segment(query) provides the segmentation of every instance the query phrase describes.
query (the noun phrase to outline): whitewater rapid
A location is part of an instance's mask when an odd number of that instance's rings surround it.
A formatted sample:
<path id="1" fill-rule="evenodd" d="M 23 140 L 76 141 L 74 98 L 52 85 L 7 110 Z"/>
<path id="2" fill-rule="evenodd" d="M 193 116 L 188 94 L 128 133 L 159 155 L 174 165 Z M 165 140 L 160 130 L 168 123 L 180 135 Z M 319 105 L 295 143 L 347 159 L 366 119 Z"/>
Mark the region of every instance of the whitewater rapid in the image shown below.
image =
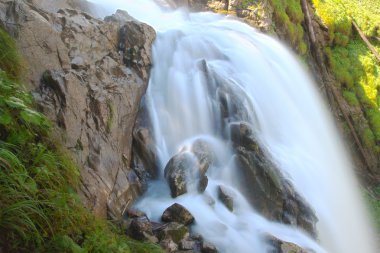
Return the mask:
<path id="1" fill-rule="evenodd" d="M 134 17 L 153 26 L 158 33 L 153 49 L 153 65 L 146 100 L 153 127 L 155 141 L 159 154 L 161 180 L 152 182 L 147 192 L 135 206 L 147 213 L 152 220 L 158 220 L 165 209 L 173 203 L 181 203 L 194 215 L 196 222 L 193 229 L 203 235 L 205 239 L 215 244 L 222 253 L 263 253 L 268 251 L 268 246 L 263 239 L 264 235 L 269 234 L 319 253 L 374 253 L 378 251 L 374 242 L 374 234 L 353 173 L 351 162 L 326 107 L 309 76 L 292 53 L 277 41 L 234 19 L 210 13 L 190 13 L 185 10 L 170 11 L 163 10 L 152 1 L 106 1 L 111 14 L 117 8 L 126 10 Z M 245 120 L 255 127 L 255 136 L 276 165 L 314 209 L 318 218 L 318 241 L 314 240 L 302 231 L 290 226 L 269 221 L 257 213 L 238 190 L 233 156 L 228 138 L 222 138 L 217 106 L 212 99 L 216 90 L 209 87 L 202 68 L 203 62 L 211 70 L 229 83 L 242 94 L 241 99 L 248 112 Z M 170 158 L 181 150 L 189 149 L 195 139 L 207 140 L 218 155 L 216 165 L 211 167 L 207 173 L 209 182 L 206 193 L 217 200 L 217 186 L 221 184 L 230 188 L 236 195 L 234 212 L 230 212 L 223 204 L 217 201 L 214 207 L 210 206 L 204 195 L 192 191 L 175 199 L 171 198 L 169 189 L 162 175 L 165 167 Z"/>

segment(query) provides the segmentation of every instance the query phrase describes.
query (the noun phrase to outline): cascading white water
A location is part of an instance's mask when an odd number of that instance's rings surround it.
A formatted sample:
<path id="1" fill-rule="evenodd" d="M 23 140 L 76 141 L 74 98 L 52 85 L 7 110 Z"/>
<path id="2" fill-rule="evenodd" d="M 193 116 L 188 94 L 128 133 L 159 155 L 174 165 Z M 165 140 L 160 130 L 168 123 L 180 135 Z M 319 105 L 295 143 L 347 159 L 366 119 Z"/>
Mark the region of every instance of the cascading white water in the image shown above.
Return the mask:
<path id="1" fill-rule="evenodd" d="M 225 185 L 234 191 L 236 195 L 234 213 L 230 211 L 218 201 L 212 208 L 202 194 L 192 191 L 175 199 L 171 198 L 169 189 L 164 179 L 152 183 L 144 197 L 136 204 L 152 219 L 158 220 L 164 209 L 175 202 L 180 203 L 192 212 L 197 222 L 194 229 L 219 248 L 222 253 L 238 252 L 242 253 L 267 252 L 267 246 L 261 237 L 268 233 L 316 252 L 345 253 L 374 253 L 378 251 L 374 242 L 374 235 L 352 171 L 350 160 L 345 151 L 330 117 L 313 83 L 292 54 L 277 41 L 235 20 L 209 13 L 188 13 L 182 10 L 165 13 L 151 1 L 106 1 L 114 7 L 127 10 L 132 16 L 153 26 L 157 32 L 157 37 L 153 50 L 153 67 L 146 97 L 153 126 L 156 145 L 159 151 L 160 165 L 162 174 L 168 160 L 180 150 L 187 150 L 195 139 L 203 139 L 209 142 L 218 156 L 216 164 L 208 170 L 209 183 L 206 192 L 217 200 L 217 185 Z M 297 190 L 315 210 L 318 217 L 318 241 L 314 241 L 301 231 L 289 226 L 269 221 L 255 212 L 237 188 L 233 155 L 227 138 L 222 138 L 222 128 L 217 119 L 221 111 L 213 99 L 216 92 L 215 87 L 210 87 L 201 67 L 203 63 L 221 78 L 227 80 L 234 90 L 238 90 L 247 112 L 245 120 L 255 126 L 255 134 L 261 145 L 281 170 L 292 182 Z"/>

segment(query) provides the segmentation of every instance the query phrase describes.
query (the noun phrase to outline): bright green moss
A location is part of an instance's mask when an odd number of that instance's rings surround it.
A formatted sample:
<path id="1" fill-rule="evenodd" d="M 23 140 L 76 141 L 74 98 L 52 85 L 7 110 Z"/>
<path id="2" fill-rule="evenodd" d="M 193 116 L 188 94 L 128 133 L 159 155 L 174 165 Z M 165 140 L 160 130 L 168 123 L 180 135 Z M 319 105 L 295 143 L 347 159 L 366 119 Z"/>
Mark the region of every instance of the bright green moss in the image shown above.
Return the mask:
<path id="1" fill-rule="evenodd" d="M 270 2 L 274 9 L 274 13 L 275 23 L 278 28 L 285 31 L 289 41 L 291 45 L 297 52 L 301 56 L 305 56 L 307 52 L 307 46 L 303 40 L 304 36 L 304 31 L 301 25 L 304 19 L 304 16 L 301 5 L 300 0 L 271 0 Z"/>
<path id="2" fill-rule="evenodd" d="M 347 101 L 350 105 L 355 106 L 359 106 L 360 104 L 356 96 L 355 92 L 354 92 L 347 90 L 343 90 L 343 96 Z"/>

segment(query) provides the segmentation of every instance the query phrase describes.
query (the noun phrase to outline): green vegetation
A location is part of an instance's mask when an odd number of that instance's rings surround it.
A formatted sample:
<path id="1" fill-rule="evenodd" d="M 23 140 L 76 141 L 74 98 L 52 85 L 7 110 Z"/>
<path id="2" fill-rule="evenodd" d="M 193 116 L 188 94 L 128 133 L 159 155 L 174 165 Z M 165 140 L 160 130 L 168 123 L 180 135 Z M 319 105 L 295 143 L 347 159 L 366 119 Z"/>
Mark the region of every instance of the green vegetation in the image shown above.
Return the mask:
<path id="1" fill-rule="evenodd" d="M 23 66 L 20 55 L 19 54 L 16 49 L 16 44 L 14 40 L 2 29 L 0 27 L 0 69 L 1 69 L 7 73 L 9 77 L 10 78 L 14 80 L 18 80 L 23 70 Z"/>
<path id="2" fill-rule="evenodd" d="M 380 186 L 377 186 L 379 187 L 375 187 L 371 192 L 366 192 L 365 197 L 366 195 L 367 202 L 369 203 L 373 218 L 374 218 L 374 224 L 376 229 L 377 227 L 378 237 L 379 239 L 380 237 Z"/>
<path id="3" fill-rule="evenodd" d="M 364 144 L 380 153 L 380 64 L 373 54 L 352 27 L 352 21 L 356 22 L 369 39 L 379 37 L 380 33 L 380 2 L 376 0 L 313 0 L 317 13 L 328 27 L 330 36 L 330 47 L 325 48 L 325 53 L 329 61 L 330 66 L 340 85 L 344 96 L 350 105 L 355 106 L 360 106 L 364 112 L 370 126 L 370 128 L 363 132 L 361 136 Z M 371 42 L 380 53 L 380 45 L 378 39 L 372 39 Z"/>
<path id="4" fill-rule="evenodd" d="M 271 3 L 274 9 L 274 18 L 276 26 L 282 30 L 284 30 L 290 42 L 292 47 L 296 49 L 300 56 L 305 56 L 308 49 L 303 39 L 304 35 L 304 30 L 301 24 L 304 20 L 304 16 L 301 5 L 300 0 L 270 0 Z"/>
<path id="5" fill-rule="evenodd" d="M 98 253 L 119 252 L 146 253 L 150 252 L 157 253 L 163 252 L 158 246 L 134 241 L 126 237 L 113 226 L 102 220 L 97 219 L 87 210 L 83 207 L 76 192 L 79 182 L 79 172 L 76 166 L 60 148 L 51 136 L 50 129 L 50 124 L 46 117 L 34 110 L 33 98 L 20 87 L 15 80 L 20 78 L 19 70 L 21 61 L 17 53 L 14 42 L 7 34 L 0 31 L 0 41 L 7 41 L 6 45 L 0 42 L 1 67 L 0 72 L 0 232 L 0 252 L 47 252 Z"/>

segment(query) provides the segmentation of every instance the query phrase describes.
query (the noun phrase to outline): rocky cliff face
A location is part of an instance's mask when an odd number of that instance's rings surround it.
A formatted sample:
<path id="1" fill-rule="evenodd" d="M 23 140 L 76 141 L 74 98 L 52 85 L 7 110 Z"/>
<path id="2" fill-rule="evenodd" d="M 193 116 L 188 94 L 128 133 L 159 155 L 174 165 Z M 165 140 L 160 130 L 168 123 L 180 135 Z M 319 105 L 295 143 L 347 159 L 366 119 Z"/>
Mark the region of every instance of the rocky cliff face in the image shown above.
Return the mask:
<path id="1" fill-rule="evenodd" d="M 26 60 L 29 74 L 26 81 L 33 92 L 42 111 L 55 123 L 61 140 L 66 148 L 70 150 L 81 169 L 81 195 L 86 206 L 99 216 L 119 217 L 140 192 L 140 181 L 130 167 L 132 138 L 132 131 L 142 96 L 146 90 L 151 62 L 151 47 L 155 37 L 155 31 L 147 25 L 134 20 L 124 12 L 120 12 L 104 21 L 95 18 L 86 12 L 72 9 L 61 9 L 56 12 L 42 1 L 0 0 L 0 25 L 16 38 L 19 47 Z M 70 7 L 68 0 L 62 7 Z"/>

